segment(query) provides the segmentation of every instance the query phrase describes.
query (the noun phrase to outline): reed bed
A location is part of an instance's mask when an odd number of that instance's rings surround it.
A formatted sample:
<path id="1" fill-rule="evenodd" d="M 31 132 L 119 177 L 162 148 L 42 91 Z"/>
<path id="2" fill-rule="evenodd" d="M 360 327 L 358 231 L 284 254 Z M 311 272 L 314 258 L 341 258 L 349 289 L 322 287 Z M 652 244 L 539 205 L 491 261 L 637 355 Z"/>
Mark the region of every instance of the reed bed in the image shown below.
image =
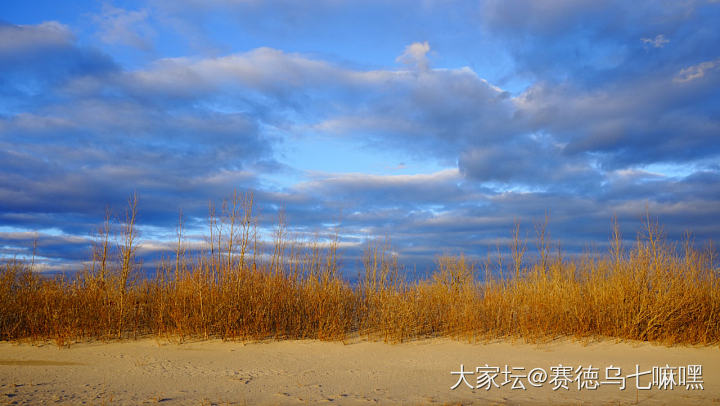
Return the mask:
<path id="1" fill-rule="evenodd" d="M 252 196 L 233 194 L 217 215 L 211 207 L 206 249 L 196 255 L 186 255 L 182 226 L 179 220 L 175 256 L 162 262 L 153 278 L 140 278 L 140 266 L 137 262 L 135 220 L 137 197 L 131 198 L 124 219 L 119 222 L 119 237 L 113 239 L 109 214 L 98 236 L 90 266 L 73 277 L 47 278 L 32 270 L 32 265 L 10 260 L 0 267 L 0 340 L 55 340 L 58 345 L 89 339 L 108 340 L 155 336 L 183 339 L 220 338 L 230 340 L 295 339 L 345 340 L 353 335 L 394 342 L 430 337 L 449 337 L 472 340 L 518 338 L 534 341 L 565 337 L 607 337 L 675 344 L 711 344 L 720 341 L 720 281 L 713 246 L 697 250 L 689 237 L 680 247 L 664 241 L 660 227 L 648 218 L 645 229 L 632 246 L 625 249 L 616 224 L 611 239 L 611 248 L 606 254 L 568 258 L 552 253 L 542 225 L 537 231 L 537 253 L 531 259 L 516 227 L 507 259 L 501 255 L 477 265 L 462 256 L 439 256 L 433 275 L 420 281 L 410 281 L 387 245 L 371 242 L 366 250 L 358 283 L 351 285 L 340 275 L 337 242 L 291 242 L 281 221 L 270 248 L 263 251 L 258 242 L 257 224 L 252 216 Z"/>

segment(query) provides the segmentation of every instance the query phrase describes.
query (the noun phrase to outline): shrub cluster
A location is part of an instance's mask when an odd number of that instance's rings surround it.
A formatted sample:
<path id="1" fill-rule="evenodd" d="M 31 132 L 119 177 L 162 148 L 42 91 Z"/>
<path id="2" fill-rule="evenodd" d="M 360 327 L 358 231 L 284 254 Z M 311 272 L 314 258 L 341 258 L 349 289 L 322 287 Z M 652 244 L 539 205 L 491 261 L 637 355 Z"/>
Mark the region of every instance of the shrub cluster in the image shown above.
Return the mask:
<path id="1" fill-rule="evenodd" d="M 32 265 L 11 260 L 0 267 L 0 340 L 53 339 L 60 345 L 77 340 L 129 338 L 152 335 L 177 338 L 268 339 L 301 339 L 342 340 L 357 334 L 393 342 L 429 337 L 442 336 L 474 340 L 513 337 L 534 341 L 562 337 L 607 337 L 672 343 L 709 344 L 720 340 L 720 279 L 712 246 L 699 252 L 689 240 L 678 248 L 664 241 L 658 225 L 648 221 L 643 235 L 626 251 L 616 225 L 608 254 L 570 259 L 551 253 L 543 231 L 538 233 L 538 257 L 529 262 L 517 227 L 508 257 L 475 265 L 463 257 L 439 256 L 433 275 L 420 281 L 407 281 L 397 259 L 386 246 L 371 243 L 365 252 L 360 281 L 352 285 L 342 278 L 337 259 L 337 239 L 328 243 L 288 243 L 282 223 L 278 228 L 271 248 L 261 255 L 250 197 L 235 194 L 223 207 L 221 216 L 211 211 L 209 244 L 199 255 L 187 256 L 184 247 L 181 221 L 178 228 L 177 252 L 173 259 L 164 261 L 152 278 L 138 278 L 135 225 L 136 198 L 132 198 L 119 234 L 119 248 L 111 248 L 109 216 L 98 238 L 90 267 L 72 277 L 47 278 L 32 270 Z"/>

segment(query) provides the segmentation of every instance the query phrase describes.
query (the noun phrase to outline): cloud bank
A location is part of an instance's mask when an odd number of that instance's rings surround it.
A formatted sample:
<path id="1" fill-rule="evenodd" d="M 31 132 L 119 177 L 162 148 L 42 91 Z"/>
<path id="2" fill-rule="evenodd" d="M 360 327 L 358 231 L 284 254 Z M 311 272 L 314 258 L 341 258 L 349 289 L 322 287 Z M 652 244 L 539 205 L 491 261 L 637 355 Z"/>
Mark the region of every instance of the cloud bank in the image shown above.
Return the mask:
<path id="1" fill-rule="evenodd" d="M 519 219 L 531 238 L 534 223 L 551 213 L 550 233 L 574 253 L 606 243 L 612 217 L 617 215 L 630 241 L 646 209 L 661 219 L 670 238 L 679 238 L 687 228 L 701 241 L 720 237 L 720 91 L 718 5 L 704 2 L 656 3 L 487 1 L 463 6 L 467 13 L 454 13 L 436 1 L 408 11 L 407 21 L 391 23 L 379 17 L 374 35 L 365 16 L 383 16 L 397 6 L 382 2 L 367 4 L 356 31 L 395 43 L 394 54 L 355 48 L 328 40 L 325 34 L 340 29 L 333 24 L 351 19 L 357 3 L 317 2 L 308 14 L 254 2 L 187 3 L 182 8 L 157 0 L 131 10 L 108 4 L 95 12 L 90 38 L 60 21 L 0 25 L 0 234 L 5 256 L 28 255 L 30 236 L 39 236 L 43 258 L 50 263 L 79 264 L 90 233 L 98 227 L 107 204 L 119 211 L 128 195 L 137 190 L 147 245 L 172 234 L 179 209 L 184 211 L 190 227 L 203 228 L 209 201 L 217 202 L 235 189 L 254 192 L 262 224 L 269 226 L 283 209 L 293 230 L 308 234 L 334 223 L 347 247 L 348 262 L 356 260 L 365 238 L 390 235 L 405 264 L 428 266 L 436 253 L 462 251 L 478 259 L 507 241 L 512 224 Z M 224 19 L 262 17 L 263 25 L 289 20 L 316 51 L 292 50 L 302 45 L 278 33 L 244 32 L 249 44 L 241 49 L 198 50 L 193 43 L 205 36 L 220 44 L 235 33 Z M 318 145 L 314 165 L 339 159 L 330 144 L 354 150 L 352 166 L 367 170 L 309 170 L 290 152 L 305 145 Z M 487 36 L 497 48 L 454 47 Z M 411 24 L 426 22 L 422 38 L 406 39 Z M 442 17 L 458 26 L 459 38 L 446 38 Z M 480 58 L 499 54 L 504 67 L 492 69 Z M 401 172 L 372 169 L 379 156 Z M 200 15 L 219 21 L 215 33 L 199 20 Z M 123 54 L 122 47 L 140 50 L 141 54 Z"/>

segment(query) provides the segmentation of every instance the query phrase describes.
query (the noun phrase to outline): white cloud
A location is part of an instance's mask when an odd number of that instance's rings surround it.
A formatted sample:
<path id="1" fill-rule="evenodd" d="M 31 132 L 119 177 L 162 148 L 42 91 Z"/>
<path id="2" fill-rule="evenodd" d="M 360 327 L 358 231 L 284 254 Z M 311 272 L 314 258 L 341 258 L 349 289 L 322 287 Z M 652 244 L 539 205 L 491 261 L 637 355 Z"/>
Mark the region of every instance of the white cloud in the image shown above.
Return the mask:
<path id="1" fill-rule="evenodd" d="M 456 181 L 461 179 L 458 169 L 454 168 L 450 168 L 431 173 L 426 173 L 406 175 L 378 175 L 359 173 L 345 173 L 329 174 L 317 173 L 313 174 L 319 179 L 308 183 L 301 183 L 298 187 L 303 187 L 319 183 L 356 184 L 360 184 L 382 186 L 405 185 L 412 184 L 423 187 L 432 184 L 450 181 Z"/>
<path id="2" fill-rule="evenodd" d="M 432 200 L 443 194 L 448 196 L 456 191 L 458 182 L 463 178 L 456 167 L 431 173 L 424 173 L 408 175 L 376 175 L 361 173 L 310 173 L 313 179 L 309 181 L 299 183 L 294 186 L 294 191 L 311 195 L 319 193 L 334 196 L 342 195 L 351 196 L 357 200 L 375 199 L 380 195 L 385 199 L 408 200 Z"/>
<path id="3" fill-rule="evenodd" d="M 665 44 L 669 43 L 670 41 L 669 40 L 665 38 L 663 34 L 659 34 L 654 38 L 642 38 L 641 40 L 644 44 L 649 45 L 655 48 L 661 48 L 665 46 Z"/>
<path id="4" fill-rule="evenodd" d="M 101 13 L 93 16 L 93 19 L 100 29 L 99 36 L 102 41 L 109 44 L 118 44 L 131 46 L 143 50 L 148 50 L 152 48 L 151 38 L 155 35 L 154 31 L 147 22 L 149 15 L 148 11 L 144 9 L 135 11 L 131 10 L 126 10 L 114 7 L 108 4 L 104 4 Z"/>
<path id="5" fill-rule="evenodd" d="M 703 78 L 706 73 L 720 67 L 720 58 L 712 61 L 707 61 L 682 69 L 676 76 L 674 80 L 676 82 L 689 82 L 694 80 Z"/>
<path id="6" fill-rule="evenodd" d="M 396 60 L 396 61 L 418 69 L 425 72 L 429 67 L 429 63 L 427 55 L 430 51 L 430 47 L 427 41 L 421 43 L 417 42 L 411 44 L 406 47 L 403 53 Z"/>
<path id="7" fill-rule="evenodd" d="M 349 72 L 333 66 L 323 61 L 313 60 L 297 54 L 289 54 L 272 48 L 260 48 L 247 52 L 212 58 L 197 59 L 189 58 L 169 58 L 158 60 L 149 68 L 133 72 L 127 78 L 127 86 L 144 92 L 148 91 L 179 95 L 183 94 L 192 95 L 217 90 L 221 85 L 225 90 L 236 86 L 242 86 L 263 92 L 286 91 L 292 88 L 310 86 L 341 80 L 345 81 L 359 79 Z"/>
<path id="8" fill-rule="evenodd" d="M 31 48 L 37 48 L 69 45 L 73 39 L 73 35 L 68 27 L 56 21 L 50 21 L 35 25 L 6 25 L 0 24 L 0 54 L 16 52 Z"/>

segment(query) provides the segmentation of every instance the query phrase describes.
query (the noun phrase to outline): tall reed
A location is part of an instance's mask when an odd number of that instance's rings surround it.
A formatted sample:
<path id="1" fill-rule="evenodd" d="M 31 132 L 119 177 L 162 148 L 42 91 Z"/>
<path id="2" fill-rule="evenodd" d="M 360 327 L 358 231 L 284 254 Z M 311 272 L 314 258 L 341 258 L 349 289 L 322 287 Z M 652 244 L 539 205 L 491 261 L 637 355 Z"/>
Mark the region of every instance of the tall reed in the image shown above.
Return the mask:
<path id="1" fill-rule="evenodd" d="M 437 259 L 434 273 L 424 280 L 408 281 L 397 257 L 385 243 L 368 243 L 358 284 L 350 285 L 340 274 L 337 236 L 327 242 L 290 240 L 282 219 L 277 226 L 271 246 L 264 248 L 259 239 L 251 195 L 235 194 L 223 203 L 219 214 L 210 206 L 208 243 L 200 254 L 188 256 L 184 241 L 182 213 L 178 222 L 175 258 L 164 259 L 152 278 L 138 278 L 140 265 L 136 260 L 137 234 L 135 227 L 137 196 L 130 198 L 126 215 L 120 223 L 119 244 L 113 249 L 109 214 L 98 234 L 89 266 L 74 277 L 47 278 L 32 270 L 33 265 L 11 260 L 0 267 L 0 340 L 53 339 L 60 345 L 77 340 L 129 338 L 151 335 L 184 338 L 263 339 L 303 339 L 342 340 L 354 334 L 393 342 L 439 336 L 472 339 L 516 337 L 533 341 L 559 337 L 609 337 L 667 343 L 710 344 L 720 341 L 720 280 L 713 245 L 698 251 L 689 235 L 679 247 L 666 241 L 658 224 L 647 216 L 644 230 L 632 246 L 626 248 L 615 221 L 608 253 L 571 259 L 551 253 L 544 222 L 536 227 L 536 260 L 532 262 L 518 224 L 513 230 L 509 261 L 500 256 L 477 265 L 463 256 L 442 256 Z"/>

